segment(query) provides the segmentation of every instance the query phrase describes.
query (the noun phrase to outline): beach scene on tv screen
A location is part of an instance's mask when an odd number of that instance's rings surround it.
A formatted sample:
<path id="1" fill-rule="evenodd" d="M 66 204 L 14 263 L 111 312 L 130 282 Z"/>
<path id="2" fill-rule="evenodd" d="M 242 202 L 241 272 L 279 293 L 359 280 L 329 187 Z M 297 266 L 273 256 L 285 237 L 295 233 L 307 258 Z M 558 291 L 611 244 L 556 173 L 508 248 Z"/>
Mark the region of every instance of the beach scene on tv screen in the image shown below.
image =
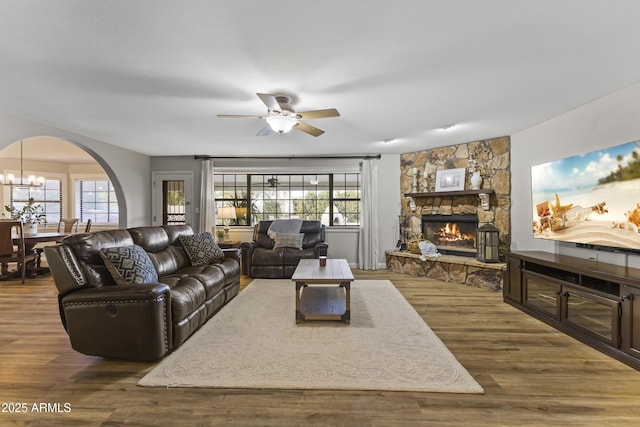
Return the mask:
<path id="1" fill-rule="evenodd" d="M 533 212 L 533 233 L 536 238 L 640 250 L 640 140 L 623 144 L 534 166 L 531 169 Z"/>

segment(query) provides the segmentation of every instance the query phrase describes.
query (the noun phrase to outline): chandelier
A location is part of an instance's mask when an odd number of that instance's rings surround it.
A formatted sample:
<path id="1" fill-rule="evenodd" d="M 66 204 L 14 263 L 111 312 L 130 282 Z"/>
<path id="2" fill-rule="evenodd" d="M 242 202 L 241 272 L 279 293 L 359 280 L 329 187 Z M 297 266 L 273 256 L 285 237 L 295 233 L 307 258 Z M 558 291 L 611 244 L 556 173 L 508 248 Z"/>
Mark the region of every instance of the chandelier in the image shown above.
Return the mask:
<path id="1" fill-rule="evenodd" d="M 0 184 L 9 186 L 26 187 L 42 187 L 45 182 L 45 178 L 42 176 L 29 175 L 26 179 L 24 178 L 23 163 L 23 142 L 21 139 L 20 144 L 20 174 L 18 178 L 12 173 L 0 174 Z"/>

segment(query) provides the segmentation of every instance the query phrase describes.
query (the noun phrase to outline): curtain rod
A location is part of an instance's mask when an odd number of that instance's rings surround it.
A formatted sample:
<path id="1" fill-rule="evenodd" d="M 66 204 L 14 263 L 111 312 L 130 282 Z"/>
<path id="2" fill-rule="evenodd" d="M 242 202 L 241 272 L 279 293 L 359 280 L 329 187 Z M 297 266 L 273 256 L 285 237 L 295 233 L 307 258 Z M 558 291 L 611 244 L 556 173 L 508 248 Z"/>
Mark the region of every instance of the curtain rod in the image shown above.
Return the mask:
<path id="1" fill-rule="evenodd" d="M 194 156 L 194 159 L 250 159 L 273 160 L 290 160 L 301 159 L 305 160 L 314 159 L 380 159 L 382 154 L 375 154 L 373 155 L 333 156 L 285 156 L 281 157 L 277 156 L 219 156 L 197 155 Z"/>

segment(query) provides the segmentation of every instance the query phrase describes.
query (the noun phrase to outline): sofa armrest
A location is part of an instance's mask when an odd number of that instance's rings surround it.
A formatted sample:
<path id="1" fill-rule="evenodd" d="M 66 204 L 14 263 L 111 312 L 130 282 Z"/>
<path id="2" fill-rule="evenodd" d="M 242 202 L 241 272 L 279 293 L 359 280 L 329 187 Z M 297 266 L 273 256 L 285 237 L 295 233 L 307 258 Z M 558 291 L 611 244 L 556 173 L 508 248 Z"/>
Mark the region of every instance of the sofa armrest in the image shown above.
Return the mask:
<path id="1" fill-rule="evenodd" d="M 320 242 L 315 245 L 314 249 L 315 257 L 317 258 L 320 256 L 327 256 L 328 248 L 328 244 L 324 242 Z"/>
<path id="2" fill-rule="evenodd" d="M 87 285 L 89 282 L 78 260 L 69 246 L 65 245 L 56 245 L 54 246 L 48 246 L 44 247 L 45 256 L 59 294 L 63 296 Z"/>
<path id="3" fill-rule="evenodd" d="M 63 297 L 61 303 L 66 323 L 66 328 L 73 348 L 81 353 L 109 358 L 146 361 L 157 360 L 166 354 L 172 347 L 171 297 L 169 286 L 156 283 L 79 289 Z"/>
<path id="4" fill-rule="evenodd" d="M 259 245 L 257 242 L 253 241 L 249 242 L 241 242 L 240 247 L 241 252 L 247 252 L 254 251 L 252 250 L 259 246 Z"/>
<path id="5" fill-rule="evenodd" d="M 242 275 L 249 276 L 250 269 L 252 262 L 253 252 L 255 248 L 259 246 L 257 242 L 254 241 L 250 242 L 243 242 L 240 244 L 241 258 L 241 263 Z"/>

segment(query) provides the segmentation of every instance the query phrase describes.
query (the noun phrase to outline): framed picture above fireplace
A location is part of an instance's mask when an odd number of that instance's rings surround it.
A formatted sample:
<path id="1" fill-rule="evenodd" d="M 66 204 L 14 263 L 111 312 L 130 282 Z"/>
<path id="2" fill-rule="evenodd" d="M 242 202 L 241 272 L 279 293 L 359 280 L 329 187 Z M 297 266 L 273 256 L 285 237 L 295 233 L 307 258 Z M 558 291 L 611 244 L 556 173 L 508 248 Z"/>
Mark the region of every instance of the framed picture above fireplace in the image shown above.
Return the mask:
<path id="1" fill-rule="evenodd" d="M 465 180 L 465 168 L 455 168 L 457 169 L 439 170 L 436 173 L 436 181 L 435 190 L 436 192 L 455 191 L 464 190 Z"/>

